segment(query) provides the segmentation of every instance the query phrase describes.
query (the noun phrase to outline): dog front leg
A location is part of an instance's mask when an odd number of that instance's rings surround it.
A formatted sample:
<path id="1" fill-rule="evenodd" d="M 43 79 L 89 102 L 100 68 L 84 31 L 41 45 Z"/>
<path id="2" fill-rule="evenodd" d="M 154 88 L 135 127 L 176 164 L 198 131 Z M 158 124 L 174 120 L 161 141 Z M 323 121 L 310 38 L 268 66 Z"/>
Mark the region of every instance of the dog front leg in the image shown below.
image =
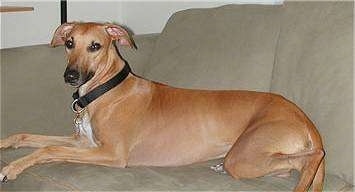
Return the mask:
<path id="1" fill-rule="evenodd" d="M 26 147 L 41 148 L 49 146 L 79 146 L 84 144 L 85 142 L 81 138 L 74 136 L 47 136 L 43 135 L 25 134 L 16 134 L 8 137 L 4 139 L 0 140 L 0 149 L 3 149 L 11 147 L 15 148 L 22 147 Z"/>
<path id="2" fill-rule="evenodd" d="M 36 164 L 39 164 L 53 162 L 68 162 L 101 165 L 115 167 L 126 167 L 127 164 L 126 159 L 128 158 L 122 158 L 122 156 L 119 156 L 110 150 L 106 150 L 103 148 L 79 148 L 59 146 L 51 146 L 43 148 L 37 150 L 31 154 L 12 162 L 7 166 L 2 169 L 0 176 L 0 180 L 4 181 L 8 180 L 12 180 L 16 178 L 22 171 Z"/>

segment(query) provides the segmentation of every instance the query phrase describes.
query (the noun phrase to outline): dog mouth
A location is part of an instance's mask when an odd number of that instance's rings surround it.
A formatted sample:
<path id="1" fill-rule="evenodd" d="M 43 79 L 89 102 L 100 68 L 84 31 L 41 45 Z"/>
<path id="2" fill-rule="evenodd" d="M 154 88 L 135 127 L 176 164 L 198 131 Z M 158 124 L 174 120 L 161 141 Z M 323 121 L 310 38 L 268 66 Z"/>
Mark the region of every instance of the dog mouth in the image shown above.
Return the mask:
<path id="1" fill-rule="evenodd" d="M 72 87 L 77 88 L 86 83 L 93 78 L 95 73 L 94 72 L 90 72 L 86 75 L 80 75 L 80 77 L 76 80 L 68 81 L 70 80 L 65 79 L 65 83 L 66 83 Z"/>
<path id="2" fill-rule="evenodd" d="M 86 75 L 85 79 L 82 84 L 84 84 L 93 78 L 95 74 L 94 72 L 89 72 L 88 75 Z"/>
<path id="3" fill-rule="evenodd" d="M 81 86 L 82 85 L 76 82 L 67 82 L 67 84 L 68 84 L 72 87 L 77 88 Z"/>

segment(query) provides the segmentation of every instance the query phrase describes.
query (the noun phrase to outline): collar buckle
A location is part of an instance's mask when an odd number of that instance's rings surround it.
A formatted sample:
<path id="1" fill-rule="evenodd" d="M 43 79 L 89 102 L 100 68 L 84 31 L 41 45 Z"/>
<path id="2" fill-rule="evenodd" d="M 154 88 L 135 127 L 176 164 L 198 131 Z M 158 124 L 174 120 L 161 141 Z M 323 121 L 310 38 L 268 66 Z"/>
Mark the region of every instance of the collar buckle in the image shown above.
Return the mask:
<path id="1" fill-rule="evenodd" d="M 78 105 L 79 100 L 78 99 L 74 99 L 74 100 L 71 105 L 71 108 L 74 113 L 78 114 L 82 113 L 85 109 L 86 108 L 80 108 L 79 103 Z"/>

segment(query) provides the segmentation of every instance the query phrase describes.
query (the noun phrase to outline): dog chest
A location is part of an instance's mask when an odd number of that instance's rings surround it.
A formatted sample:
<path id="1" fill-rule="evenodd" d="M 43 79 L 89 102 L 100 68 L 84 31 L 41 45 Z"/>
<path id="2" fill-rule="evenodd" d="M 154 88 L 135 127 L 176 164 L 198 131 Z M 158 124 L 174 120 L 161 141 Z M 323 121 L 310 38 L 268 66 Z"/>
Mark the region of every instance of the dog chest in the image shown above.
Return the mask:
<path id="1" fill-rule="evenodd" d="M 90 118 L 88 113 L 86 111 L 81 120 L 76 126 L 77 131 L 79 132 L 80 136 L 86 137 L 87 138 L 89 142 L 91 147 L 97 147 L 97 145 L 95 141 L 93 132 L 92 127 L 90 122 Z"/>

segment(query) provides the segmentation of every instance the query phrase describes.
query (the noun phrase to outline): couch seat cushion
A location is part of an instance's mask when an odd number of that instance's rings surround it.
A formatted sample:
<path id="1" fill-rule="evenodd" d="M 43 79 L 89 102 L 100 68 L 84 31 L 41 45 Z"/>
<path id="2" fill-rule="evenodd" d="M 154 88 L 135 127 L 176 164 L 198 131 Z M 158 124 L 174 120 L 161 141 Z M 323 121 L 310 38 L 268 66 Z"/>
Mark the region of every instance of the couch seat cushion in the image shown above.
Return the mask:
<path id="1" fill-rule="evenodd" d="M 223 161 L 220 159 L 179 167 L 144 167 L 114 168 L 91 165 L 64 163 L 54 163 L 31 167 L 22 174 L 14 181 L 10 181 L 1 187 L 7 191 L 14 190 L 19 191 L 23 190 L 27 191 L 31 190 L 36 191 L 40 190 L 44 191 L 53 190 L 88 191 L 154 191 L 158 190 L 171 191 L 178 191 L 182 190 L 193 191 L 197 190 L 200 191 L 271 191 L 292 191 L 298 180 L 298 176 L 297 172 L 292 172 L 292 176 L 288 178 L 264 177 L 253 179 L 248 179 L 236 180 L 226 174 L 217 174 L 208 167 L 212 166 Z M 325 191 L 350 191 L 352 186 L 348 184 L 338 176 L 327 174 L 325 181 Z M 2 159 L 4 163 L 15 159 L 33 150 L 17 149 L 19 150 L 8 150 L 0 153 L 7 157 Z"/>

